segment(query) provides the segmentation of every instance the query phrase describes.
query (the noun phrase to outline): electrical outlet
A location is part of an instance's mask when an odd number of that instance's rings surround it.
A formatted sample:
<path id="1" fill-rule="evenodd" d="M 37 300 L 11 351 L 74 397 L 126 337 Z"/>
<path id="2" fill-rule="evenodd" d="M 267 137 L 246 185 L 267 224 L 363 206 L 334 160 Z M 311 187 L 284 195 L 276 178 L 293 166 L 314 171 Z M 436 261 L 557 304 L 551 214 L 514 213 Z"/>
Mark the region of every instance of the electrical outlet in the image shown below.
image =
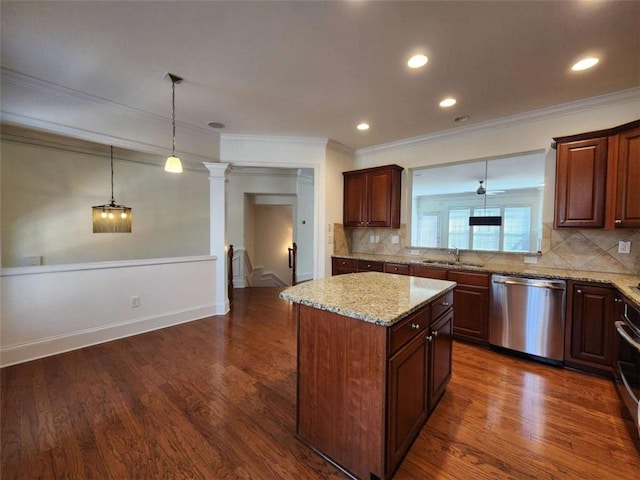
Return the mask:
<path id="1" fill-rule="evenodd" d="M 375 243 L 375 235 L 370 235 L 369 238 L 369 242 L 371 243 Z"/>
<path id="2" fill-rule="evenodd" d="M 380 238 L 377 234 L 375 237 L 375 243 L 379 243 L 380 239 Z"/>
<path id="3" fill-rule="evenodd" d="M 524 263 L 527 264 L 537 264 L 538 262 L 538 258 L 534 256 L 525 256 L 524 259 Z"/>
<path id="4" fill-rule="evenodd" d="M 418 256 L 420 254 L 419 250 L 411 250 L 411 255 L 414 256 Z"/>
<path id="5" fill-rule="evenodd" d="M 631 252 L 631 241 L 619 241 L 618 244 L 618 253 L 623 254 L 630 254 Z"/>
<path id="6" fill-rule="evenodd" d="M 133 308 L 139 307 L 140 305 L 140 297 L 138 296 L 134 296 L 130 297 L 130 306 Z"/>

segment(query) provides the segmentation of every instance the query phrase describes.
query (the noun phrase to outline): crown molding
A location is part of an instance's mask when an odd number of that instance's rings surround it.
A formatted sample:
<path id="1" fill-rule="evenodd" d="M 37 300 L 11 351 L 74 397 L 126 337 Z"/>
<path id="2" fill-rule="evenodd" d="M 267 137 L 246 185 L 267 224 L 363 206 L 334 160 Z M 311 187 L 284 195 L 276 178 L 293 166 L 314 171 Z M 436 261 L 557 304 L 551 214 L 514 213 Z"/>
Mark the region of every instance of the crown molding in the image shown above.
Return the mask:
<path id="1" fill-rule="evenodd" d="M 92 108 L 99 108 L 111 111 L 117 111 L 122 115 L 136 117 L 165 124 L 167 123 L 171 124 L 171 118 L 149 112 L 102 98 L 40 79 L 2 67 L 0 67 L 0 77 L 2 84 L 10 84 L 25 88 L 30 91 L 34 91 L 39 92 L 51 97 L 65 98 L 91 105 Z M 179 121 L 176 121 L 176 125 L 183 129 L 207 135 L 216 134 L 210 129 Z"/>
<path id="2" fill-rule="evenodd" d="M 354 157 L 356 150 L 351 147 L 345 145 L 330 138 L 327 143 L 327 149 L 350 156 L 352 158 Z"/>
<path id="3" fill-rule="evenodd" d="M 612 105 L 628 103 L 640 101 L 640 87 L 630 89 L 553 106 L 544 108 L 463 127 L 455 128 L 392 142 L 359 149 L 354 152 L 356 156 L 369 153 L 434 142 L 478 132 L 490 130 L 532 122 L 600 108 Z"/>
<path id="4" fill-rule="evenodd" d="M 296 145 L 304 144 L 305 145 L 326 147 L 329 139 L 325 138 L 315 137 L 278 136 L 259 135 L 247 134 L 227 134 L 224 133 L 220 134 L 220 141 L 235 141 L 271 143 L 282 143 Z"/>
<path id="5" fill-rule="evenodd" d="M 48 133 L 72 138 L 104 145 L 110 145 L 144 154 L 157 155 L 162 160 L 157 162 L 149 161 L 138 161 L 122 158 L 124 160 L 153 165 L 164 165 L 164 161 L 167 154 L 167 149 L 151 144 L 135 141 L 128 139 L 104 134 L 97 132 L 62 125 L 11 113 L 1 112 L 0 119 L 3 123 L 20 127 L 31 128 Z M 18 137 L 14 135 L 8 135 L 3 132 L 2 137 L 3 141 L 10 141 L 17 143 L 30 144 L 48 148 L 55 148 L 80 153 L 91 154 L 98 151 L 91 148 L 73 146 L 71 143 L 59 144 L 46 139 L 39 139 L 27 137 Z M 212 161 L 211 158 L 187 152 L 179 152 L 181 159 L 194 165 Z M 199 168 L 191 168 L 186 166 L 184 167 L 193 170 L 203 170 Z"/>

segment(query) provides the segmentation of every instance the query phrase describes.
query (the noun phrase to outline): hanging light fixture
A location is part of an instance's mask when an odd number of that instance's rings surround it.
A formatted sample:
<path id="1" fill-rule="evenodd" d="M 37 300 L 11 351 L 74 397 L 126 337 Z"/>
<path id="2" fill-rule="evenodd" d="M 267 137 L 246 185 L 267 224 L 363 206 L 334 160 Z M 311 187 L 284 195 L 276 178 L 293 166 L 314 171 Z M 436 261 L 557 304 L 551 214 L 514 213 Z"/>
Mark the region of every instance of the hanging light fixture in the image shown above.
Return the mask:
<path id="1" fill-rule="evenodd" d="M 487 181 L 488 165 L 488 159 L 485 163 L 485 176 L 484 180 L 479 180 L 480 185 L 476 191 L 477 195 L 484 195 L 484 204 L 483 213 L 485 215 L 479 216 L 469 216 L 469 226 L 502 226 L 502 216 L 486 216 L 486 207 L 487 192 L 486 185 Z"/>
<path id="2" fill-rule="evenodd" d="M 114 171 L 113 166 L 113 146 L 110 146 L 110 153 L 111 175 L 111 201 L 107 204 L 92 207 L 93 219 L 93 233 L 131 233 L 132 223 L 132 208 L 116 204 L 114 198 L 113 175 Z"/>
<path id="3" fill-rule="evenodd" d="M 166 73 L 165 77 L 172 82 L 172 155 L 167 158 L 165 165 L 165 171 L 173 173 L 181 173 L 183 170 L 180 158 L 177 157 L 175 151 L 175 102 L 175 85 L 183 80 L 181 77 L 170 73 Z"/>

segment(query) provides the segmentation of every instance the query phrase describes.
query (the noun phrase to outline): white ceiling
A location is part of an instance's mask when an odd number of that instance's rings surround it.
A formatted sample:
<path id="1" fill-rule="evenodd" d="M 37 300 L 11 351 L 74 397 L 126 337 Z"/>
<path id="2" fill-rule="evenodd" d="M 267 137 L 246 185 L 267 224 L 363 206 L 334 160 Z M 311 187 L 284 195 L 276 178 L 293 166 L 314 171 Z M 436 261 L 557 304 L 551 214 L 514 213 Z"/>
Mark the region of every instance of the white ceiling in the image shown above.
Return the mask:
<path id="1" fill-rule="evenodd" d="M 458 127 L 453 118 L 469 114 L 467 125 L 640 86 L 640 1 L 412 1 L 289 1 L 277 2 L 211 1 L 47 2 L 1 1 L 1 68 L 169 119 L 171 84 L 162 78 L 167 71 L 182 76 L 186 80 L 176 87 L 177 120 L 202 129 L 212 120 L 226 124 L 223 134 L 248 134 L 329 138 L 356 149 Z M 569 66 L 584 54 L 597 54 L 603 60 L 594 70 L 578 73 L 570 72 Z M 410 53 L 425 52 L 431 60 L 424 69 L 411 70 L 405 65 Z M 450 109 L 441 109 L 437 102 L 452 94 L 459 103 Z M 363 119 L 371 123 L 371 129 L 363 133 L 354 128 Z M 62 124 L 74 112 L 62 112 L 59 119 Z"/>

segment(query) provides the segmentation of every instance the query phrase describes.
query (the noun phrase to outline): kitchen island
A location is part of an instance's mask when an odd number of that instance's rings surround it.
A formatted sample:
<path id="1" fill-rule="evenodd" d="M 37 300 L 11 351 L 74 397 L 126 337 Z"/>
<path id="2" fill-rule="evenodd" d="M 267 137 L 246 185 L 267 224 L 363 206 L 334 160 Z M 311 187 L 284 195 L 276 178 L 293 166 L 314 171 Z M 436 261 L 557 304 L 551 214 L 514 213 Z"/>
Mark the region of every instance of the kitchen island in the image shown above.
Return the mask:
<path id="1" fill-rule="evenodd" d="M 280 294 L 281 298 L 295 303 L 298 329 L 296 434 L 299 439 L 351 477 L 369 480 L 391 478 L 442 395 L 451 376 L 451 337 L 454 282 L 372 272 L 344 275 L 308 282 L 287 289 Z"/>

